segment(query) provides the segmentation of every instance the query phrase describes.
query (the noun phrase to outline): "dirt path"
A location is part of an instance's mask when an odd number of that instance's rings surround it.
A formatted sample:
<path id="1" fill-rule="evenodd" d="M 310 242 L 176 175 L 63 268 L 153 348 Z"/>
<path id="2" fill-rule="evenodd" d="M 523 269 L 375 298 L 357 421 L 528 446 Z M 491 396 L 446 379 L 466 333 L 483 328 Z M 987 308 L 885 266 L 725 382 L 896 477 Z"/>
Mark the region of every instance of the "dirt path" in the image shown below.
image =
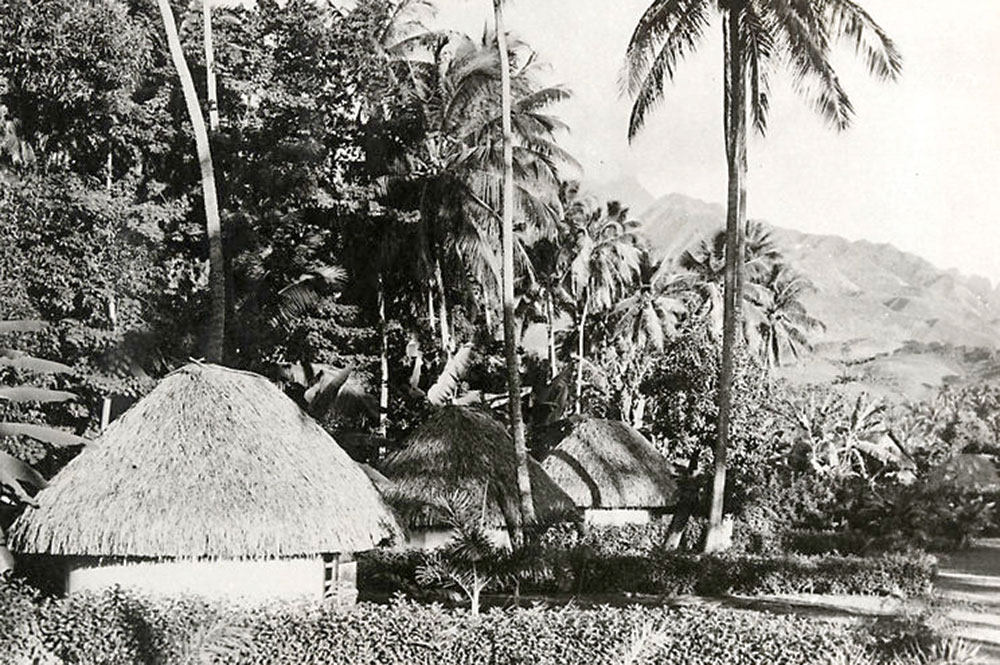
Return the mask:
<path id="1" fill-rule="evenodd" d="M 942 597 L 955 602 L 958 606 L 949 612 L 949 616 L 956 624 L 956 634 L 964 638 L 982 645 L 984 655 L 989 655 L 993 662 L 1000 663 L 1000 539 L 982 539 L 972 548 L 966 551 L 942 557 L 936 589 Z"/>

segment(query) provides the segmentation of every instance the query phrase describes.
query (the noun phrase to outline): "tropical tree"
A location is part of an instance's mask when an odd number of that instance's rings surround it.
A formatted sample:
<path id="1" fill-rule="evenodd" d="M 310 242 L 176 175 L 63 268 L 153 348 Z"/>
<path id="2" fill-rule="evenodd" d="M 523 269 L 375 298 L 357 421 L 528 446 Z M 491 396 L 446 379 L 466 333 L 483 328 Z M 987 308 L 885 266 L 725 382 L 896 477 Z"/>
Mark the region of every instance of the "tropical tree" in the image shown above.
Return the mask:
<path id="1" fill-rule="evenodd" d="M 412 64 L 415 103 L 423 117 L 423 135 L 408 152 L 403 177 L 412 185 L 420 212 L 420 238 L 418 253 L 428 287 L 428 319 L 432 328 L 439 327 L 442 347 L 450 348 L 448 273 L 459 275 L 458 284 L 473 282 L 480 286 L 481 302 L 477 303 L 488 314 L 501 291 L 501 248 L 496 241 L 501 235 L 502 176 L 504 163 L 501 112 L 495 100 L 501 96 L 501 59 L 493 36 L 487 33 L 481 43 L 459 34 L 436 34 L 425 39 L 430 45 L 427 61 Z M 554 133 L 564 125 L 546 112 L 547 107 L 569 95 L 563 88 L 539 86 L 537 76 L 538 62 L 529 47 L 516 39 L 508 43 L 507 62 L 511 66 L 511 116 L 514 204 L 519 223 L 515 229 L 515 250 L 520 266 L 527 267 L 521 237 L 542 231 L 558 216 L 557 169 L 559 165 L 573 160 L 554 143 Z"/>
<path id="2" fill-rule="evenodd" d="M 700 241 L 696 246 L 683 252 L 678 260 L 678 267 L 687 273 L 683 276 L 696 316 L 710 322 L 709 331 L 717 336 L 721 336 L 723 325 L 723 296 L 726 260 L 726 234 L 721 230 L 709 239 Z M 760 317 L 756 309 L 763 298 L 760 284 L 769 273 L 773 265 L 783 260 L 779 250 L 773 241 L 769 229 L 760 222 L 747 220 L 744 238 L 744 253 L 743 268 L 744 274 L 743 313 L 745 320 L 757 321 Z M 751 341 L 757 332 L 754 326 L 743 325 L 744 341 Z"/>
<path id="3" fill-rule="evenodd" d="M 572 314 L 577 334 L 576 412 L 580 413 L 582 409 L 583 372 L 585 361 L 585 333 L 589 319 L 594 314 L 612 310 L 625 285 L 630 283 L 638 271 L 641 252 L 640 238 L 637 234 L 639 223 L 629 217 L 628 210 L 615 200 L 602 207 L 594 207 L 585 214 L 572 216 L 573 240 L 565 287 L 572 305 Z"/>
<path id="4" fill-rule="evenodd" d="M 810 280 L 787 265 L 779 263 L 774 265 L 763 284 L 761 295 L 763 301 L 757 303 L 761 317 L 758 323 L 761 359 L 766 368 L 781 366 L 786 357 L 786 352 L 797 360 L 801 353 L 812 348 L 808 336 L 810 332 L 826 328 L 822 322 L 809 314 L 801 299 L 804 294 L 816 290 Z"/>
<path id="5" fill-rule="evenodd" d="M 189 118 L 192 124 L 200 168 L 204 210 L 209 252 L 209 287 L 211 299 L 205 350 L 206 360 L 222 363 L 224 357 L 225 324 L 227 304 L 226 299 L 226 281 L 223 243 L 214 168 L 208 134 L 191 73 L 188 67 L 169 0 L 157 0 L 163 23 L 171 58 L 180 81 Z"/>
<path id="6" fill-rule="evenodd" d="M 710 25 L 713 12 L 722 16 L 724 89 L 723 108 L 728 181 L 722 358 L 718 386 L 719 422 L 707 551 L 726 546 L 721 537 L 734 364 L 734 352 L 743 291 L 743 234 L 746 215 L 747 129 L 748 118 L 759 133 L 765 133 L 769 106 L 769 82 L 778 64 L 788 64 L 795 86 L 838 131 L 849 127 L 853 112 L 852 105 L 830 62 L 833 43 L 841 38 L 853 44 L 857 54 L 863 58 L 870 73 L 881 79 L 896 79 L 901 71 L 901 57 L 891 39 L 863 8 L 851 0 L 654 0 L 640 19 L 627 47 L 624 88 L 634 99 L 628 131 L 630 139 L 636 136 L 655 104 L 663 97 L 665 79 L 672 79 L 681 60 L 697 48 Z"/>
<path id="7" fill-rule="evenodd" d="M 643 251 L 640 256 L 635 288 L 614 309 L 618 337 L 635 353 L 642 353 L 651 348 L 656 351 L 662 351 L 666 339 L 676 334 L 680 321 L 687 312 L 681 289 L 683 282 L 669 260 L 652 258 L 648 251 Z"/>
<path id="8" fill-rule="evenodd" d="M 522 410 L 520 369 L 515 337 L 514 258 L 514 228 L 515 192 L 513 110 L 511 71 L 504 14 L 504 0 L 493 0 L 496 42 L 500 65 L 502 146 L 503 158 L 501 200 L 502 309 L 505 365 L 507 369 L 508 405 L 517 470 L 517 479 L 522 521 L 529 526 L 535 522 L 535 517 L 529 469 L 525 428 Z"/>

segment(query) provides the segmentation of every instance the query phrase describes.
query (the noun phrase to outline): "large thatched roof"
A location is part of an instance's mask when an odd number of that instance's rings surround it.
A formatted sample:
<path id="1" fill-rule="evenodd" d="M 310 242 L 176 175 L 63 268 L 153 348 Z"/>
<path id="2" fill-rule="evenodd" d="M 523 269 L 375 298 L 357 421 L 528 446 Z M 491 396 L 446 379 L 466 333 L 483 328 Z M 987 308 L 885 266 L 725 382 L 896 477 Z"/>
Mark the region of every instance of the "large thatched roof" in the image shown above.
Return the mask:
<path id="1" fill-rule="evenodd" d="M 990 456 L 983 454 L 958 454 L 931 470 L 930 478 L 935 481 L 956 486 L 967 491 L 989 493 L 1000 492 L 1000 477 Z"/>
<path id="2" fill-rule="evenodd" d="M 552 435 L 561 437 L 557 444 L 548 446 L 550 451 L 543 461 L 543 467 L 552 479 L 582 508 L 662 508 L 674 505 L 677 488 L 670 462 L 651 445 L 638 431 L 623 422 L 601 419 L 575 417 L 547 430 Z"/>
<path id="3" fill-rule="evenodd" d="M 171 374 L 120 418 L 57 475 L 48 488 L 38 494 L 39 509 L 28 509 L 12 528 L 12 545 L 21 552 L 73 555 L 252 558 L 367 550 L 388 538 L 402 537 L 399 525 L 367 476 L 320 426 L 270 382 L 258 375 L 202 364 L 191 364 Z"/>
<path id="4" fill-rule="evenodd" d="M 393 484 L 387 495 L 411 527 L 437 526 L 442 523 L 440 504 L 456 496 L 478 501 L 485 496 L 485 522 L 491 526 L 504 525 L 502 505 L 514 516 L 519 512 L 515 457 L 511 438 L 501 424 L 485 412 L 465 406 L 446 406 L 436 411 L 407 439 L 405 447 L 388 458 L 382 469 Z M 529 468 L 536 518 L 542 523 L 577 517 L 578 513 L 572 501 L 546 474 L 535 460 L 529 458 Z"/>

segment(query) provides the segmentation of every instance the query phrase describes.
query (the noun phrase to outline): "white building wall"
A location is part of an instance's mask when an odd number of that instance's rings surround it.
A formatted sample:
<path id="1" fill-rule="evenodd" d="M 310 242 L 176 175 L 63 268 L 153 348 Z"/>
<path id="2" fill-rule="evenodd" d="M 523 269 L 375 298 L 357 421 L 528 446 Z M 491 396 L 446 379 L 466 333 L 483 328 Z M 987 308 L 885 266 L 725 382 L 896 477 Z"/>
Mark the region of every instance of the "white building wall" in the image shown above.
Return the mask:
<path id="1" fill-rule="evenodd" d="M 164 561 L 105 559 L 78 560 L 68 566 L 66 592 L 71 593 L 81 591 L 96 591 L 118 585 L 153 595 L 168 595 L 191 594 L 253 604 L 278 599 L 323 598 L 326 565 L 321 556 L 306 558 L 259 560 L 174 560 Z"/>
<path id="2" fill-rule="evenodd" d="M 423 529 L 410 531 L 405 543 L 398 549 L 408 549 L 431 550 L 447 545 L 453 539 L 455 532 L 450 529 Z M 499 547 L 510 547 L 510 538 L 505 528 L 489 530 L 489 535 L 494 544 Z"/>
<path id="3" fill-rule="evenodd" d="M 591 508 L 585 510 L 584 518 L 586 523 L 598 526 L 620 526 L 628 524 L 645 524 L 655 520 L 650 510 L 644 509 L 597 509 Z"/>

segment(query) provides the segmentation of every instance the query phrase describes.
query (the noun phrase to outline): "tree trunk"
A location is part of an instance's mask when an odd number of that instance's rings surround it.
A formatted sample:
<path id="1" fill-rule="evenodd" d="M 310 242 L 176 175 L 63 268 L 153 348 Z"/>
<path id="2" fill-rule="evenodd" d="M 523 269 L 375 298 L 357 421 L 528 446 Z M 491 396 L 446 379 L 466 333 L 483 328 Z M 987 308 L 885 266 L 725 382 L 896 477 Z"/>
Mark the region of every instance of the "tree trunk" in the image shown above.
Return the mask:
<path id="1" fill-rule="evenodd" d="M 440 333 L 441 347 L 450 359 L 453 350 L 449 327 L 447 304 L 442 270 L 439 257 L 434 259 L 434 276 L 435 284 L 439 301 L 439 313 Z"/>
<path id="2" fill-rule="evenodd" d="M 583 366 L 584 360 L 584 341 L 585 327 L 589 303 L 589 296 L 585 300 L 578 327 L 577 371 L 576 384 L 576 400 L 575 411 L 578 415 L 582 413 Z"/>
<path id="3" fill-rule="evenodd" d="M 632 417 L 632 426 L 637 430 L 641 430 L 644 426 L 644 415 L 646 404 L 646 397 L 640 394 L 635 398 Z"/>
<path id="4" fill-rule="evenodd" d="M 548 359 L 550 374 L 550 379 L 554 379 L 557 375 L 556 358 L 554 334 L 554 308 L 551 293 L 546 293 L 546 330 Z"/>
<path id="5" fill-rule="evenodd" d="M 379 419 L 378 432 L 383 438 L 387 436 L 387 420 L 389 397 L 388 337 L 384 283 L 381 271 L 378 276 L 378 301 L 380 348 L 380 370 L 379 381 L 380 385 L 379 404 Z"/>
<path id="6" fill-rule="evenodd" d="M 436 325 L 436 317 L 432 282 L 428 281 L 427 300 L 428 321 L 429 329 L 432 334 Z"/>
<path id="7" fill-rule="evenodd" d="M 723 310 L 723 344 L 718 383 L 718 437 L 716 441 L 711 505 L 705 545 L 705 552 L 719 551 L 728 547 L 723 520 L 728 447 L 730 434 L 735 347 L 742 300 L 742 239 L 745 223 L 741 217 L 745 212 L 744 202 L 745 196 L 744 186 L 746 137 L 745 86 L 742 43 L 739 30 L 741 7 L 737 5 L 729 10 L 726 23 L 726 68 L 727 90 L 725 109 L 728 114 L 726 137 L 728 172 L 725 284 Z"/>
<path id="8" fill-rule="evenodd" d="M 511 73 L 503 13 L 503 0 L 493 0 L 497 46 L 499 55 L 501 75 L 501 107 L 503 138 L 502 237 L 502 258 L 504 350 L 508 376 L 508 405 L 517 466 L 517 480 L 522 520 L 522 524 L 530 526 L 535 520 L 532 491 L 528 467 L 528 459 L 525 430 L 522 411 L 520 370 L 515 337 L 514 256 L 513 235 L 513 208 L 514 202 Z M 523 533 L 510 534 L 513 543 L 521 543 Z"/>
<path id="9" fill-rule="evenodd" d="M 217 132 L 219 128 L 219 116 L 213 42 L 211 12 L 210 0 L 202 0 L 203 24 L 203 33 L 206 73 L 206 81 L 209 115 L 209 125 L 212 132 Z"/>
<path id="10" fill-rule="evenodd" d="M 665 544 L 666 549 L 675 550 L 679 548 L 691 516 L 698 503 L 698 492 L 693 480 L 697 467 L 700 455 L 700 451 L 696 449 L 689 459 L 688 470 L 686 475 L 679 484 L 679 495 L 676 510 L 672 516 Z"/>
<path id="11" fill-rule="evenodd" d="M 169 0 L 157 0 L 164 25 L 171 57 L 181 83 L 187 109 L 193 128 L 200 167 L 209 254 L 209 286 L 211 303 L 204 355 L 209 362 L 223 361 L 226 310 L 225 265 L 224 261 L 220 220 L 213 164 L 206 126 L 199 104 L 192 76 L 186 62 Z"/>

